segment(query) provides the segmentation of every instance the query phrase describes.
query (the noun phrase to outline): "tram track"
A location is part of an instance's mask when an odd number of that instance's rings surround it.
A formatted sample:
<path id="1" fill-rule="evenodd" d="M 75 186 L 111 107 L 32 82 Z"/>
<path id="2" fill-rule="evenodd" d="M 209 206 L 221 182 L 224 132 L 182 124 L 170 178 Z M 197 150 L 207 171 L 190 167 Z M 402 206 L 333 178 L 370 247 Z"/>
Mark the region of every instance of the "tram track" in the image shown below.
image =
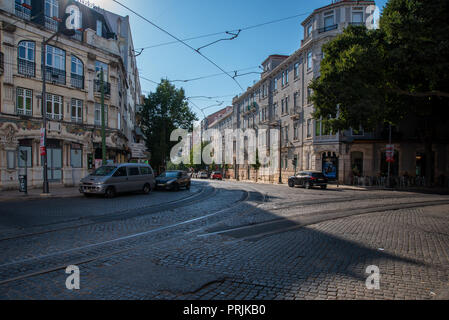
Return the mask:
<path id="1" fill-rule="evenodd" d="M 125 253 L 133 250 L 144 242 L 147 245 L 155 244 L 169 239 L 173 241 L 177 238 L 181 238 L 189 234 L 185 228 L 232 211 L 249 201 L 251 197 L 262 197 L 264 201 L 266 196 L 259 193 L 238 189 L 243 192 L 242 197 L 233 203 L 233 204 L 210 213 L 157 228 L 112 239 L 83 246 L 62 250 L 48 254 L 22 260 L 5 263 L 0 265 L 0 286 L 16 281 L 64 269 L 70 265 L 83 265 L 101 259 Z M 246 211 L 250 212 L 256 209 L 254 206 L 250 206 Z M 175 233 L 175 237 L 169 233 Z M 168 233 L 164 237 L 164 233 Z"/>
<path id="2" fill-rule="evenodd" d="M 188 197 L 171 201 L 158 205 L 150 205 L 127 209 L 101 215 L 97 215 L 85 216 L 79 219 L 74 219 L 38 227 L 45 227 L 51 225 L 59 225 L 77 222 L 79 222 L 72 225 L 35 232 L 24 233 L 2 238 L 0 238 L 0 243 L 2 242 L 52 233 L 101 224 L 114 221 L 128 219 L 150 215 L 165 211 L 177 209 L 177 208 L 194 204 L 208 199 L 212 196 L 217 193 L 217 189 L 213 187 L 202 187 L 200 191 Z"/>

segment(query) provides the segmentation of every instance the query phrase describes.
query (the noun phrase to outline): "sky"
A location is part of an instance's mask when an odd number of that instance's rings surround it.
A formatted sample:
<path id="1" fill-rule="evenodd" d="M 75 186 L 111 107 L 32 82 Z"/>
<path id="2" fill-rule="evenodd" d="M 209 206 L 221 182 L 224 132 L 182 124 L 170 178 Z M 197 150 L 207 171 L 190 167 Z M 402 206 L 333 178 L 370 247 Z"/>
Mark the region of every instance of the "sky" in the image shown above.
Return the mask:
<path id="1" fill-rule="evenodd" d="M 118 0 L 118 1 L 179 38 L 184 39 L 212 33 L 223 32 L 222 34 L 186 42 L 196 49 L 220 39 L 232 37 L 223 33 L 271 21 L 294 16 L 301 15 L 295 18 L 243 31 L 233 40 L 222 41 L 200 50 L 200 52 L 226 71 L 234 75 L 234 71 L 239 70 L 238 74 L 250 73 L 236 78 L 245 90 L 256 82 L 260 77 L 260 64 L 271 54 L 290 55 L 299 48 L 303 33 L 301 23 L 314 9 L 330 4 L 332 0 L 284 0 L 279 2 L 267 0 Z M 140 76 L 158 83 L 161 79 L 178 80 L 186 80 L 223 73 L 219 69 L 191 49 L 179 43 L 144 49 L 137 60 Z M 216 76 L 189 82 L 174 82 L 175 86 L 184 88 L 187 97 L 214 97 L 213 99 L 199 98 L 192 98 L 190 106 L 201 120 L 203 115 L 199 109 L 211 107 L 202 111 L 207 115 L 232 104 L 232 98 L 244 91 L 226 73 Z M 90 0 L 102 8 L 124 16 L 129 15 L 133 35 L 134 47 L 138 49 L 173 41 L 175 40 L 136 15 L 111 0 Z M 156 84 L 141 78 L 142 92 L 146 95 L 156 89 Z M 377 0 L 376 5 L 382 10 L 387 0 Z"/>

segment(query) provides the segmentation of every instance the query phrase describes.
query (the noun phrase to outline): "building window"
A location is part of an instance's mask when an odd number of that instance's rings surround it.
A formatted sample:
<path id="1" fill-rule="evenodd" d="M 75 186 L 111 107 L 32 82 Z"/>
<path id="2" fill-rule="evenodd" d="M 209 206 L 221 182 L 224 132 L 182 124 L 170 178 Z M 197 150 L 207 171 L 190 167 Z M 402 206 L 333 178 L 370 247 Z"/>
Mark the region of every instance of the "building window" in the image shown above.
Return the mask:
<path id="1" fill-rule="evenodd" d="M 299 77 L 299 64 L 298 62 L 294 64 L 294 77 L 295 79 Z"/>
<path id="2" fill-rule="evenodd" d="M 59 9 L 58 0 L 45 0 L 45 15 L 52 18 L 55 17 L 59 17 Z"/>
<path id="3" fill-rule="evenodd" d="M 296 141 L 297 140 L 299 140 L 299 124 L 300 123 L 296 122 L 294 124 L 294 135 L 293 139 Z"/>
<path id="4" fill-rule="evenodd" d="M 312 89 L 308 87 L 307 90 L 307 102 L 309 105 L 312 101 L 311 96 L 312 98 Z"/>
<path id="5" fill-rule="evenodd" d="M 55 32 L 59 29 L 58 28 L 59 23 L 56 18 L 60 17 L 59 16 L 59 9 L 58 0 L 45 0 L 44 10 L 45 20 L 45 27 Z"/>
<path id="6" fill-rule="evenodd" d="M 59 120 L 58 121 L 63 119 L 63 97 L 61 96 L 51 94 L 47 93 L 46 96 L 47 114 L 47 118 L 55 120 Z"/>
<path id="7" fill-rule="evenodd" d="M 277 103 L 274 103 L 273 106 L 273 118 L 277 118 L 277 114 L 278 110 L 277 107 L 278 109 Z"/>
<path id="8" fill-rule="evenodd" d="M 352 23 L 350 24 L 357 25 L 362 25 L 363 23 L 363 12 L 353 12 L 352 15 Z"/>
<path id="9" fill-rule="evenodd" d="M 278 79 L 276 76 L 274 79 L 274 90 L 277 90 L 278 88 Z"/>
<path id="10" fill-rule="evenodd" d="M 307 138 L 311 138 L 312 136 L 312 119 L 308 119 L 307 122 Z"/>
<path id="11" fill-rule="evenodd" d="M 307 37 L 310 37 L 312 32 L 312 24 L 309 24 L 307 27 Z"/>
<path id="12" fill-rule="evenodd" d="M 71 167 L 74 168 L 82 168 L 82 150 L 81 146 L 76 144 L 72 144 L 71 147 L 70 157 Z"/>
<path id="13" fill-rule="evenodd" d="M 7 168 L 11 170 L 16 168 L 16 161 L 15 163 L 16 156 L 16 152 L 14 151 L 7 151 Z"/>
<path id="14" fill-rule="evenodd" d="M 330 15 L 325 17 L 324 20 L 324 24 L 325 30 L 330 27 L 334 25 L 334 15 L 332 14 Z"/>
<path id="15" fill-rule="evenodd" d="M 110 85 L 108 81 L 108 65 L 105 63 L 96 60 L 95 65 L 96 74 L 95 87 L 95 92 L 101 92 L 101 85 L 100 87 L 101 81 L 101 70 L 103 70 L 103 80 L 104 90 L 105 94 L 110 94 Z"/>
<path id="16" fill-rule="evenodd" d="M 83 101 L 81 100 L 75 99 L 71 99 L 71 118 L 72 122 L 82 123 L 83 119 Z"/>
<path id="17" fill-rule="evenodd" d="M 103 24 L 101 20 L 97 20 L 96 25 L 96 32 L 98 36 L 103 37 Z"/>
<path id="18" fill-rule="evenodd" d="M 285 71 L 285 84 L 288 84 L 289 80 L 288 69 Z"/>
<path id="19" fill-rule="evenodd" d="M 15 14 L 19 17 L 25 20 L 28 20 L 28 22 L 31 18 L 31 8 L 32 10 L 31 4 L 31 0 L 15 0 Z"/>
<path id="20" fill-rule="evenodd" d="M 285 74 L 286 73 L 282 72 L 282 86 L 286 85 L 285 84 Z"/>
<path id="21" fill-rule="evenodd" d="M 289 102 L 289 98 L 288 95 L 285 99 L 285 113 L 288 114 L 289 112 L 289 105 L 288 107 Z"/>
<path id="22" fill-rule="evenodd" d="M 307 58 L 307 69 L 310 70 L 313 66 L 312 55 L 312 51 L 310 51 L 309 53 L 308 51 Z"/>
<path id="23" fill-rule="evenodd" d="M 315 134 L 317 137 L 321 136 L 321 131 L 322 121 L 320 120 L 316 120 L 315 127 Z"/>
<path id="24" fill-rule="evenodd" d="M 29 41 L 21 41 L 18 45 L 18 73 L 24 75 L 32 77 L 36 76 L 35 75 L 35 42 Z"/>
<path id="25" fill-rule="evenodd" d="M 17 88 L 16 107 L 16 112 L 19 116 L 20 115 L 32 116 L 32 107 L 33 95 L 33 91 L 29 89 L 19 88 Z"/>
<path id="26" fill-rule="evenodd" d="M 101 104 L 97 103 L 95 103 L 94 118 L 94 123 L 96 126 L 100 126 L 102 125 L 101 108 Z M 108 124 L 108 106 L 106 105 L 104 105 L 104 113 L 105 125 L 107 128 Z"/>
<path id="27" fill-rule="evenodd" d="M 82 61 L 76 57 L 72 55 L 71 58 L 71 85 L 76 88 L 83 89 L 84 87 L 84 67 Z"/>
<path id="28" fill-rule="evenodd" d="M 51 82 L 55 82 L 61 84 L 65 84 L 65 72 L 66 68 L 65 63 L 65 51 L 55 47 L 47 45 L 46 50 L 46 77 L 47 81 Z"/>

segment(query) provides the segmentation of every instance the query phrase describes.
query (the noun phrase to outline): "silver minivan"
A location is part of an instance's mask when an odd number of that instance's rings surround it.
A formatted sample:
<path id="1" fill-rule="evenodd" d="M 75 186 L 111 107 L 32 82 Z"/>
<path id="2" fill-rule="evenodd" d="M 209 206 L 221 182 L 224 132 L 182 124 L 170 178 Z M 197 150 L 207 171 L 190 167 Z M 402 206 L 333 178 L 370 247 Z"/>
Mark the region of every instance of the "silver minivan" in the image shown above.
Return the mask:
<path id="1" fill-rule="evenodd" d="M 88 196 L 96 194 L 99 195 L 104 195 L 109 198 L 113 198 L 117 193 L 134 192 L 140 191 L 146 194 L 150 193 L 155 187 L 155 179 L 153 170 L 151 166 L 146 164 L 119 164 L 115 165 L 106 165 L 99 168 L 93 173 L 81 180 L 80 183 L 79 191 L 85 195 Z"/>

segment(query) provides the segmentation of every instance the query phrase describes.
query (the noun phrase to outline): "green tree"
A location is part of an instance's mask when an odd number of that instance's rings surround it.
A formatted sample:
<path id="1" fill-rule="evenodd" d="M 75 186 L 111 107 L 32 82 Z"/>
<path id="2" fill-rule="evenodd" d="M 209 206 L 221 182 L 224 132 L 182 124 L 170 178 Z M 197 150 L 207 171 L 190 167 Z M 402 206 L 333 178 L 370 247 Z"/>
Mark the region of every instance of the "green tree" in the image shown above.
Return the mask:
<path id="1" fill-rule="evenodd" d="M 425 145 L 428 160 L 432 158 L 432 142 L 439 135 L 438 131 L 439 125 L 446 121 L 449 111 L 447 107 L 448 99 L 449 60 L 447 55 L 449 43 L 447 39 L 449 12 L 448 1 L 444 0 L 429 1 L 423 0 L 390 0 L 385 7 L 380 20 L 380 29 L 368 30 L 364 27 L 350 26 L 340 35 L 323 47 L 325 55 L 321 65 L 321 76 L 312 82 L 311 87 L 314 92 L 312 99 L 316 107 L 315 118 L 320 119 L 335 130 L 342 130 L 362 126 L 366 130 L 373 130 L 386 123 L 396 125 L 405 119 L 416 122 L 416 132 Z M 431 161 L 427 161 L 427 172 L 431 172 Z"/>
<path id="2" fill-rule="evenodd" d="M 167 80 L 162 80 L 155 92 L 150 93 L 145 99 L 143 109 L 140 115 L 141 126 L 144 133 L 147 147 L 151 153 L 151 164 L 157 170 L 162 167 L 166 167 L 170 156 L 170 151 L 178 142 L 170 142 L 170 136 L 173 130 L 178 129 L 190 130 L 193 126 L 193 122 L 198 120 L 195 114 L 189 109 L 183 88 L 178 89 Z"/>
<path id="3" fill-rule="evenodd" d="M 261 166 L 262 166 L 259 159 L 259 151 L 260 150 L 256 149 L 256 159 L 255 163 L 251 165 L 252 167 L 256 172 L 256 181 L 257 183 L 259 171 Z"/>

